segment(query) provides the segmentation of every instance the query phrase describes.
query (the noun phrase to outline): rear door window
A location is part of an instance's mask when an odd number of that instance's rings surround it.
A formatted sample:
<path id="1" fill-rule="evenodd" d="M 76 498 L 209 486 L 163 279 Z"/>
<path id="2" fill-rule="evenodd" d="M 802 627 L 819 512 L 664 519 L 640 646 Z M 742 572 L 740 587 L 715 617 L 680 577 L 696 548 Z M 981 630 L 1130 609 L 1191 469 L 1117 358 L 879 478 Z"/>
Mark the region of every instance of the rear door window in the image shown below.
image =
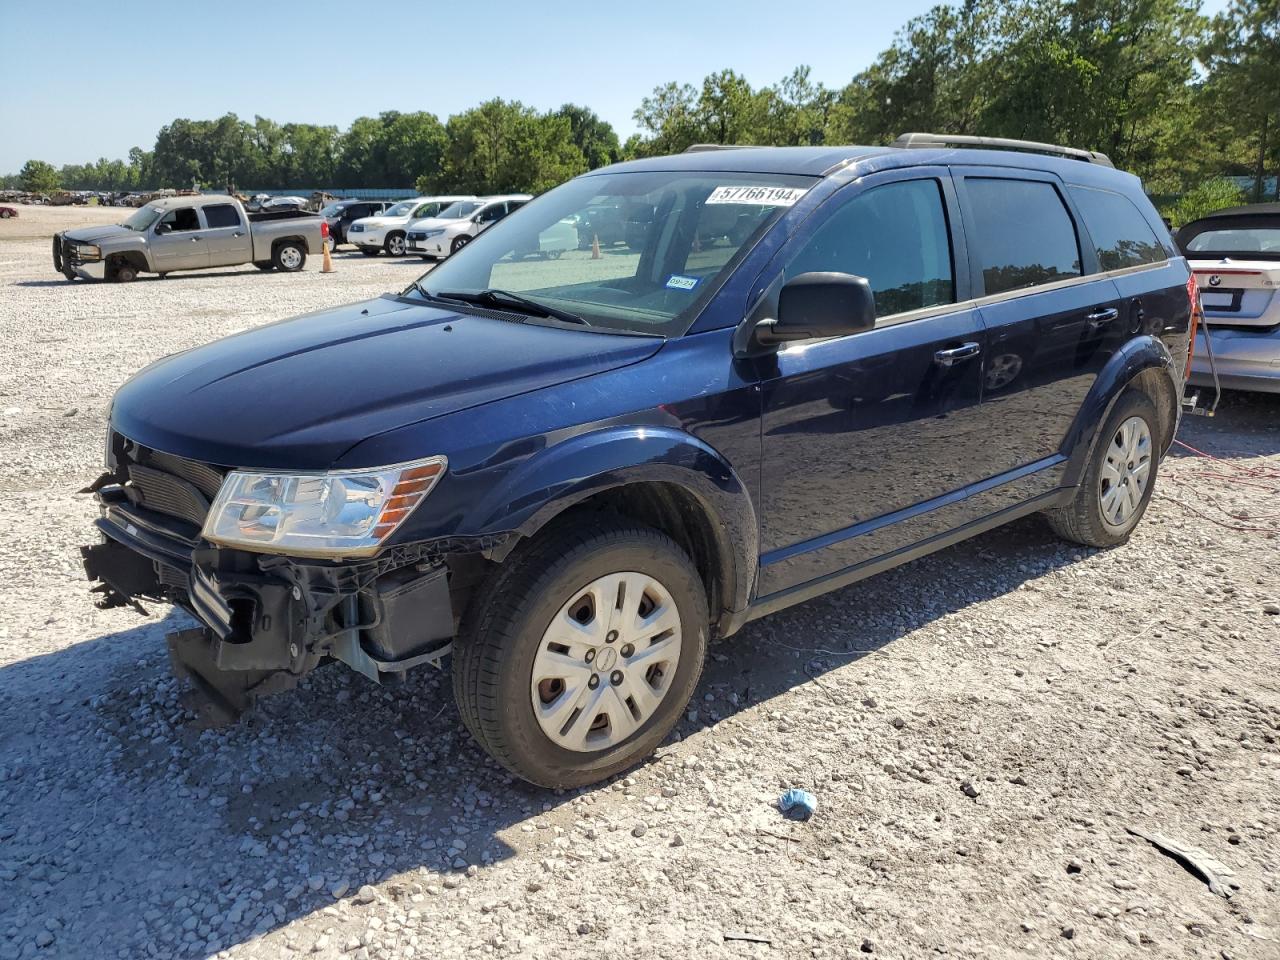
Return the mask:
<path id="1" fill-rule="evenodd" d="M 234 206 L 229 204 L 216 204 L 204 207 L 206 223 L 209 229 L 235 227 L 240 225 L 240 218 L 238 212 Z"/>
<path id="2" fill-rule="evenodd" d="M 1074 223 L 1057 189 L 1049 182 L 1000 178 L 966 177 L 964 183 L 969 196 L 971 213 L 966 222 L 966 234 L 981 266 L 986 295 L 990 295 L 1054 282 L 1082 275 L 1081 257 Z"/>
<path id="3" fill-rule="evenodd" d="M 1095 247 L 1100 267 L 1103 271 L 1120 269 L 1163 261 L 1168 258 L 1155 233 L 1135 204 L 1126 197 L 1111 191 L 1073 186 L 1068 189 Z"/>
<path id="4" fill-rule="evenodd" d="M 874 294 L 878 318 L 954 302 L 955 289 L 951 246 L 940 183 L 934 178 L 889 183 L 871 188 L 849 201 L 816 230 L 786 267 L 786 279 L 808 272 L 843 272 L 867 278 Z M 742 231 L 738 224 L 724 224 L 731 235 Z"/>

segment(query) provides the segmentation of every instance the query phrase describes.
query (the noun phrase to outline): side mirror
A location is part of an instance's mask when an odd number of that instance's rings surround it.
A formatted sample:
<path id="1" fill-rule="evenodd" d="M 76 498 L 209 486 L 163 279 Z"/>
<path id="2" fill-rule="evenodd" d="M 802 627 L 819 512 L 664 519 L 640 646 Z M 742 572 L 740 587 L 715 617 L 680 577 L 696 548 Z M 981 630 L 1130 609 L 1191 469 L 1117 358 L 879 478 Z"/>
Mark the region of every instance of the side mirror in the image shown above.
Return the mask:
<path id="1" fill-rule="evenodd" d="M 172 225 L 167 223 L 161 223 L 156 226 L 155 231 L 156 235 L 166 234 L 170 233 L 172 229 Z"/>
<path id="2" fill-rule="evenodd" d="M 875 322 L 875 305 L 873 293 L 866 278 L 850 274 L 833 272 L 813 272 L 799 275 L 788 281 L 779 292 L 777 319 L 764 319 L 755 327 L 754 336 L 759 344 L 768 346 L 795 341 L 844 336 L 874 328 Z"/>

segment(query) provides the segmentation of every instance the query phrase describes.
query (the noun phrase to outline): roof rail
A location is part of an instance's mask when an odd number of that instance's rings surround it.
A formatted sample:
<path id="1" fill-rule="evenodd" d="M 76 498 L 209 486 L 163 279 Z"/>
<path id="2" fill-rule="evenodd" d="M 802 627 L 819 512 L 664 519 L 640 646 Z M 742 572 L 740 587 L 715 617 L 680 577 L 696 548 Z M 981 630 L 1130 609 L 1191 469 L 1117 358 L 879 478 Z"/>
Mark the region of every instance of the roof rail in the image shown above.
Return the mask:
<path id="1" fill-rule="evenodd" d="M 691 145 L 685 149 L 684 153 L 693 153 L 725 150 L 746 149 L 754 147 L 757 145 L 723 144 L 700 143 Z"/>
<path id="2" fill-rule="evenodd" d="M 1110 167 L 1115 167 L 1108 156 L 1100 152 L 1046 143 L 1013 139 L 973 136 L 924 133 L 907 133 L 899 136 L 890 146 L 898 148 L 936 148 L 948 146 L 960 146 L 1042 153 L 1074 159 Z"/>

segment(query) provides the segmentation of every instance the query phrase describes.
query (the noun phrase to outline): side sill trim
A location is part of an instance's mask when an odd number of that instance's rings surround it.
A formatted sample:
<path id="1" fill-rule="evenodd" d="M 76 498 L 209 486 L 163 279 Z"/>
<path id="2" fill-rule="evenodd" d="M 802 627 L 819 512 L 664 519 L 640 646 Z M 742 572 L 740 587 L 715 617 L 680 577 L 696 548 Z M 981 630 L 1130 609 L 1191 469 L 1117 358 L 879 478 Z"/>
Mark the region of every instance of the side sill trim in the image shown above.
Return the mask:
<path id="1" fill-rule="evenodd" d="M 885 555 L 766 596 L 755 600 L 746 612 L 744 623 L 760 618 L 911 561 L 1022 517 L 1056 505 L 1075 488 L 1066 487 L 1051 491 L 983 518 L 969 522 L 955 529 Z"/>

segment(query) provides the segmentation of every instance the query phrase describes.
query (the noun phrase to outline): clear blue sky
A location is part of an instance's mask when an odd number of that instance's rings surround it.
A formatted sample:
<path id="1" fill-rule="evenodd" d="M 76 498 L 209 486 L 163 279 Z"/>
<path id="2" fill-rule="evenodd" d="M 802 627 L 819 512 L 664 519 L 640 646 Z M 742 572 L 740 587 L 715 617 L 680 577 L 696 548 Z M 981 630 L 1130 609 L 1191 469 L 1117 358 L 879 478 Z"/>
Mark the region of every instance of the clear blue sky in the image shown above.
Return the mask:
<path id="1" fill-rule="evenodd" d="M 390 110 L 428 110 L 443 118 L 492 97 L 516 99 L 545 111 L 570 101 L 592 107 L 625 137 L 635 130 L 631 114 L 653 87 L 668 80 L 695 83 L 712 71 L 732 67 L 758 87 L 781 79 L 800 63 L 812 66 L 814 80 L 840 87 L 885 48 L 901 25 L 937 0 L 805 5 L 759 0 L 620 3 L 616 0 L 474 0 L 465 4 L 314 0 L 291 4 L 226 0 L 220 3 L 62 0 L 55 4 L 0 0 L 0 173 L 16 172 L 29 157 L 60 164 L 124 156 L 133 145 L 151 149 L 158 128 L 176 117 L 207 120 L 231 111 L 250 121 L 256 113 L 278 121 L 348 125 L 355 117 Z M 1206 11 L 1218 11 L 1227 0 L 1205 0 Z"/>

